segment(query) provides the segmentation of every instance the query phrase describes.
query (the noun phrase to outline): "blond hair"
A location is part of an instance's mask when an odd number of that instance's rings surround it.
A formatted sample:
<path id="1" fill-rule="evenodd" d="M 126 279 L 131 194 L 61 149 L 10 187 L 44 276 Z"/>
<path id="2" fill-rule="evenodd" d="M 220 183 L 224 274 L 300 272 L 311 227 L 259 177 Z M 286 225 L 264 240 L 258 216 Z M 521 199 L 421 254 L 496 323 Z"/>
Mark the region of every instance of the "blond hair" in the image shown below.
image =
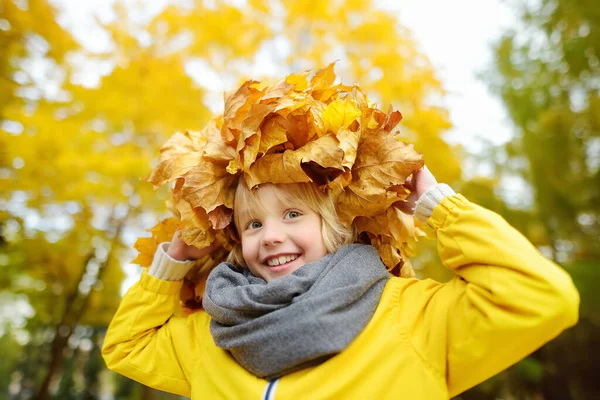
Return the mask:
<path id="1" fill-rule="evenodd" d="M 333 199 L 329 193 L 320 189 L 313 183 L 292 183 L 279 185 L 271 184 L 266 184 L 283 204 L 290 206 L 299 201 L 321 216 L 321 232 L 324 244 L 328 253 L 336 252 L 342 246 L 356 242 L 356 233 L 353 227 L 348 228 L 341 224 L 338 220 Z M 234 222 L 237 232 L 241 232 L 240 225 L 240 210 L 242 206 L 252 219 L 252 210 L 263 210 L 263 207 L 254 194 L 248 187 L 243 177 L 241 177 L 236 188 L 234 203 Z M 247 267 L 242 255 L 241 243 L 236 243 L 226 260 L 238 266 Z M 286 190 L 282 190 L 284 186 Z"/>

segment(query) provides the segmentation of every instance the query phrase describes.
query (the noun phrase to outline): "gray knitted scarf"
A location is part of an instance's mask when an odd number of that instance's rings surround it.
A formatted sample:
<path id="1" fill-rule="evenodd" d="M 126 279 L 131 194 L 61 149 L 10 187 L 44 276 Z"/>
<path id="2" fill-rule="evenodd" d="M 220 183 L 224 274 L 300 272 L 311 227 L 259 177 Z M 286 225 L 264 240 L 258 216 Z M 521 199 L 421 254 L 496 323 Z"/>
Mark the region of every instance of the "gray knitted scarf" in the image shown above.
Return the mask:
<path id="1" fill-rule="evenodd" d="M 221 263 L 209 275 L 203 299 L 203 306 L 211 317 L 210 330 L 216 345 L 229 351 L 239 364 L 256 376 L 267 379 L 272 379 L 322 362 L 345 349 L 369 322 L 378 304 L 389 274 L 380 259 L 377 250 L 370 245 L 352 244 L 311 263 L 305 265 L 291 274 L 267 282 L 251 274 L 248 269 L 238 270 L 233 264 Z"/>

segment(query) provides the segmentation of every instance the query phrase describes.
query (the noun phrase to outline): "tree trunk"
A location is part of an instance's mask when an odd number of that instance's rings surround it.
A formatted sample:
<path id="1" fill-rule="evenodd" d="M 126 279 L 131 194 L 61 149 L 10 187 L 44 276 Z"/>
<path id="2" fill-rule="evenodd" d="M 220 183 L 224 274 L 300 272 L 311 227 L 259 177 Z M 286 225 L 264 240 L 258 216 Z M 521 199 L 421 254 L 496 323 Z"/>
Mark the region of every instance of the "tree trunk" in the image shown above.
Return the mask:
<path id="1" fill-rule="evenodd" d="M 93 257 L 93 250 L 85 259 L 83 268 L 78 280 L 72 291 L 65 300 L 65 304 L 60 323 L 56 327 L 50 353 L 50 359 L 46 368 L 46 375 L 41 385 L 35 400 L 46 400 L 50 399 L 49 389 L 53 378 L 61 365 L 63 360 L 63 352 L 73 331 L 75 325 L 78 321 L 73 319 L 75 304 L 78 300 L 79 294 L 78 290 L 79 284 L 85 275 L 86 267 Z"/>
<path id="2" fill-rule="evenodd" d="M 79 285 L 85 275 L 87 265 L 95 255 L 93 249 L 86 258 L 81 273 L 73 290 L 67 297 L 61 321 L 56 328 L 50 356 L 50 360 L 46 368 L 46 375 L 34 400 L 47 400 L 51 399 L 49 389 L 53 378 L 56 374 L 62 364 L 64 350 L 71 335 L 86 311 L 93 288 L 86 294 L 79 293 Z M 100 281 L 119 239 L 122 228 L 128 216 L 128 214 L 119 220 L 112 240 L 110 249 L 105 261 L 100 264 L 97 276 L 97 281 Z"/>
<path id="3" fill-rule="evenodd" d="M 154 400 L 156 397 L 156 391 L 153 389 L 149 387 L 145 386 L 142 387 L 141 395 L 141 399 L 144 400 Z"/>

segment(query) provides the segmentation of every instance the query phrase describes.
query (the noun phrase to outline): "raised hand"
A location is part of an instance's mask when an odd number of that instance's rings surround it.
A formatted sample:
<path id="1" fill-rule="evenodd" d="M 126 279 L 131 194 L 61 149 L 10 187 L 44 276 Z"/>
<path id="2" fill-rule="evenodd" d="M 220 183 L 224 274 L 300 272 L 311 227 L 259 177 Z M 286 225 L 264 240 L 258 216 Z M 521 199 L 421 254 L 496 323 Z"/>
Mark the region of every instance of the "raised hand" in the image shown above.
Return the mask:
<path id="1" fill-rule="evenodd" d="M 201 249 L 194 246 L 187 245 L 179 236 L 181 231 L 177 230 L 174 235 L 167 251 L 168 255 L 176 260 L 185 261 L 195 260 L 211 253 L 222 246 L 216 239 L 210 246 Z"/>
<path id="2" fill-rule="evenodd" d="M 396 206 L 402 211 L 408 214 L 414 214 L 415 206 L 416 201 L 430 188 L 438 184 L 436 179 L 426 166 L 424 166 L 415 172 L 409 177 L 407 179 L 404 186 L 411 191 L 405 201 L 395 203 Z"/>

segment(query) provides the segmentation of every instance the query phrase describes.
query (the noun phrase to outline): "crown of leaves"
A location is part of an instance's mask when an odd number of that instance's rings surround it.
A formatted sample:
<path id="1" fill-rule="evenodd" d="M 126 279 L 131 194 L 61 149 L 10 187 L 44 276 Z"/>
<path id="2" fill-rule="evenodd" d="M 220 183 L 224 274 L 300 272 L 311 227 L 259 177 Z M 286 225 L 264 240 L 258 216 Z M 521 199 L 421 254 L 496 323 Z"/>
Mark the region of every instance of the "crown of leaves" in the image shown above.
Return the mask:
<path id="1" fill-rule="evenodd" d="M 313 182 L 333 196 L 339 221 L 348 226 L 352 224 L 363 240 L 375 246 L 388 269 L 397 275 L 410 276 L 414 274 L 408 262 L 408 238 L 419 234 L 412 217 L 403 213 L 394 204 L 404 200 L 409 193 L 404 186 L 407 177 L 424 165 L 423 158 L 412 146 L 399 140 L 396 127 L 402 118 L 401 113 L 391 107 L 387 113 L 376 108 L 358 86 L 335 84 L 334 63 L 309 77 L 310 71 L 290 75 L 273 86 L 264 86 L 256 81 L 247 81 L 237 90 L 225 96 L 224 115 L 213 118 L 201 132 L 175 133 L 161 148 L 160 162 L 147 178 L 155 187 L 174 182 L 172 205 L 177 217 L 163 221 L 152 229 L 152 238 L 140 238 L 135 246 L 141 254 L 133 261 L 145 267 L 150 264 L 158 243 L 170 240 L 177 227 L 185 243 L 203 248 L 217 239 L 223 244 L 222 249 L 198 261 L 187 277 L 181 298 L 189 305 L 201 297 L 206 277 L 211 268 L 224 260 L 236 241 L 232 221 L 235 189 L 242 174 L 250 189 L 266 183 L 278 184 L 304 182 Z"/>

